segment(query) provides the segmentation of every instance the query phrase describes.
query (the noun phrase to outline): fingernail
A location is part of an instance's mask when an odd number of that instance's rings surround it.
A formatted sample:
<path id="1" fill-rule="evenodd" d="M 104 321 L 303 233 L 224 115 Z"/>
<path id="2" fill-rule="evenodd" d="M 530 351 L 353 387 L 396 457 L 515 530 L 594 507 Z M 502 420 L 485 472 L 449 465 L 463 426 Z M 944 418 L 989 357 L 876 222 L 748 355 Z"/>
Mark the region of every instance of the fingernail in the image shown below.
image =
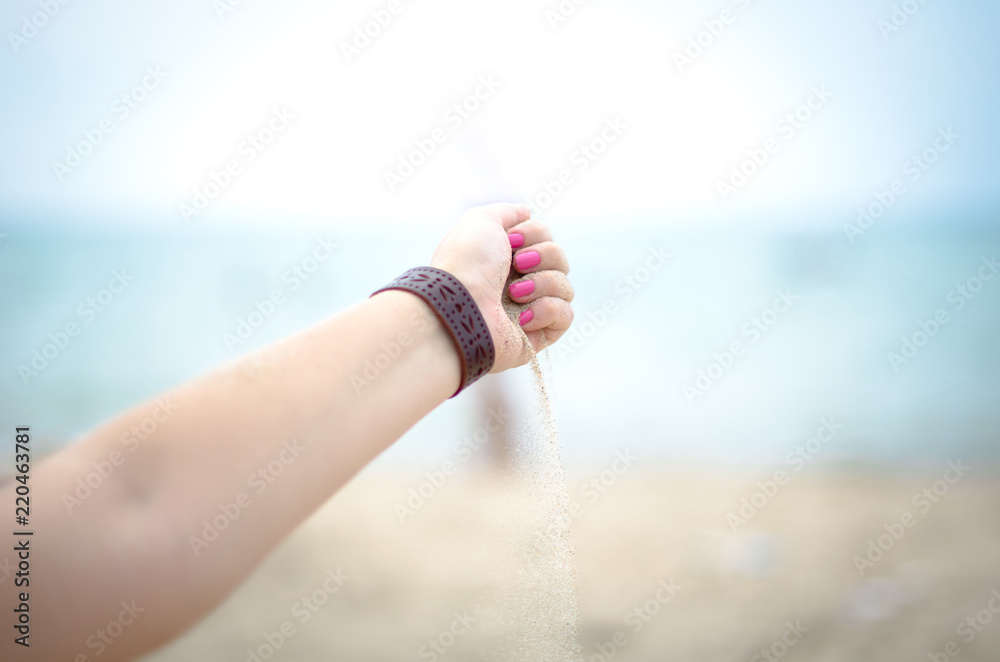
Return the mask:
<path id="1" fill-rule="evenodd" d="M 513 283 L 509 288 L 510 296 L 514 298 L 518 298 L 526 296 L 534 292 L 535 288 L 534 282 L 530 280 Z"/>
<path id="2" fill-rule="evenodd" d="M 533 318 L 533 311 L 529 309 L 530 310 L 526 310 L 520 314 L 519 321 L 520 326 L 523 326 L 530 322 Z"/>
<path id="3" fill-rule="evenodd" d="M 540 264 L 540 254 L 536 251 L 529 251 L 517 255 L 515 258 L 515 263 L 518 270 L 523 271 L 530 269 Z"/>
<path id="4" fill-rule="evenodd" d="M 514 248 L 521 248 L 524 244 L 524 236 L 519 233 L 513 233 L 508 235 L 511 247 Z"/>

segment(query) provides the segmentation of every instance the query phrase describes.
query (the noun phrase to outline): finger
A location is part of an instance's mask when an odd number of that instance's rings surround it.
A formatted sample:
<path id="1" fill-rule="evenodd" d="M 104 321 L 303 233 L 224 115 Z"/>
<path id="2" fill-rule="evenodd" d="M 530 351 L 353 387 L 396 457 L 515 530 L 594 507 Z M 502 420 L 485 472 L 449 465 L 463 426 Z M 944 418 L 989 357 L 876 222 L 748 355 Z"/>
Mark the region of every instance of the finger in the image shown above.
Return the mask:
<path id="1" fill-rule="evenodd" d="M 515 269 L 522 274 L 551 270 L 556 270 L 565 273 L 569 273 L 569 264 L 564 252 L 560 246 L 552 242 L 545 242 L 523 248 L 515 253 L 513 261 Z"/>
<path id="2" fill-rule="evenodd" d="M 535 301 L 520 315 L 519 322 L 526 333 L 543 329 L 555 331 L 565 331 L 570 325 L 573 319 L 573 311 L 568 301 L 555 297 L 542 297 Z"/>
<path id="3" fill-rule="evenodd" d="M 530 218 L 530 208 L 524 205 L 520 205 L 509 203 L 497 203 L 473 208 L 467 212 L 468 214 L 485 215 L 489 216 L 498 221 L 506 231 Z"/>
<path id="4" fill-rule="evenodd" d="M 508 292 L 511 299 L 520 304 L 529 303 L 543 297 L 555 297 L 568 301 L 573 301 L 574 292 L 567 276 L 562 272 L 553 270 L 534 273 L 526 278 L 515 281 L 508 288 Z"/>
<path id="5" fill-rule="evenodd" d="M 508 231 L 508 235 L 512 248 L 516 249 L 540 243 L 551 241 L 552 237 L 551 233 L 547 225 L 536 221 L 528 220 L 515 226 Z"/>

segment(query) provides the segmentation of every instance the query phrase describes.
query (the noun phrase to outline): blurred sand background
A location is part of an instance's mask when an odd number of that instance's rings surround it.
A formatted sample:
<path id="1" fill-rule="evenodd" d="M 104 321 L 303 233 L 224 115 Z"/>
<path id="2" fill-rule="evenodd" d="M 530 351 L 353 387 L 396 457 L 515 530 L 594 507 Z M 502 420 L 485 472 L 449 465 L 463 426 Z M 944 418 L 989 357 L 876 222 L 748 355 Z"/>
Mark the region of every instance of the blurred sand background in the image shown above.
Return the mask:
<path id="1" fill-rule="evenodd" d="M 906 473 L 842 468 L 803 472 L 792 477 L 744 529 L 734 536 L 726 520 L 769 474 L 740 475 L 644 463 L 620 474 L 593 503 L 580 489 L 607 467 L 570 469 L 570 498 L 583 509 L 573 524 L 581 610 L 580 640 L 585 661 L 609 659 L 631 662 L 753 660 L 765 648 L 777 659 L 827 661 L 922 661 L 954 640 L 964 662 L 1000 660 L 1000 613 L 968 644 L 955 630 L 964 618 L 982 615 L 1000 581 L 1000 487 L 995 469 L 977 465 L 923 515 L 912 505 L 914 494 L 933 485 L 944 472 Z M 271 659 L 377 661 L 430 659 L 453 660 L 505 659 L 502 622 L 507 590 L 518 587 L 516 543 L 510 537 L 520 513 L 531 510 L 508 482 L 480 468 L 455 475 L 402 525 L 392 507 L 425 479 L 418 473 L 366 472 L 344 489 L 282 545 L 236 593 L 187 635 L 145 661 L 244 660 L 287 620 L 296 628 Z M 861 577 L 852 559 L 909 510 L 916 523 Z M 305 624 L 292 615 L 293 605 L 322 586 L 326 571 L 340 569 L 350 578 Z M 437 658 L 423 645 L 449 628 L 458 611 L 478 620 Z M 680 586 L 665 605 L 651 604 L 663 579 Z M 787 648 L 776 646 L 790 624 L 802 629 L 803 636 Z M 625 647 L 607 648 L 618 629 L 628 637 Z M 628 613 L 649 608 L 638 632 L 635 615 L 626 626 Z"/>

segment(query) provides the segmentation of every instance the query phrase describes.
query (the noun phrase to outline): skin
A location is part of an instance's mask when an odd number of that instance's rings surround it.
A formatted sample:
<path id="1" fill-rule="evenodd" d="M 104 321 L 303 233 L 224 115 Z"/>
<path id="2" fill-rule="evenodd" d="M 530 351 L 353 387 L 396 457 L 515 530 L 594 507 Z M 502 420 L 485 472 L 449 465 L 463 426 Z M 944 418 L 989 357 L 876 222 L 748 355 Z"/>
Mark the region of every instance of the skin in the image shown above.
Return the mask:
<path id="1" fill-rule="evenodd" d="M 31 468 L 31 496 L 30 587 L 15 587 L 13 575 L 0 584 L 0 610 L 4 615 L 2 659 L 103 661 L 131 659 L 163 645 L 199 621 L 235 589 L 281 541 L 363 467 L 458 389 L 460 364 L 453 340 L 426 303 L 410 293 L 389 290 L 335 315 L 313 327 L 160 396 L 176 407 L 132 453 L 121 440 L 156 412 L 155 399 L 127 411 Z M 524 274 L 536 283 L 535 292 L 517 301 L 531 305 L 535 318 L 523 328 L 536 350 L 559 339 L 572 321 L 567 259 L 544 225 L 530 220 L 527 207 L 491 204 L 466 213 L 437 248 L 430 265 L 452 272 L 470 291 L 487 321 L 498 351 L 493 373 L 525 364 L 529 353 L 501 304 L 513 252 L 539 251 L 541 263 Z M 75 495 L 79 480 L 117 451 L 124 459 L 90 496 L 68 509 L 63 494 Z M 221 515 L 220 504 L 233 504 L 242 491 L 252 500 L 208 546 L 192 544 L 191 537 L 204 538 L 205 522 Z M 30 593 L 31 648 L 15 645 L 10 631 L 18 592 Z M 300 457 L 285 465 L 280 477 L 258 495 L 247 479 L 277 459 L 293 457 L 283 442 L 294 440 Z M 358 386 L 365 364 L 394 342 L 400 354 L 369 384 Z M 122 601 L 144 610 L 120 631 L 106 628 L 122 614 Z M 4 554 L 16 565 L 15 545 L 23 539 L 5 533 Z M 14 482 L 4 483 L 0 502 L 14 504 Z M 523 233 L 526 245 L 512 252 L 508 234 Z"/>

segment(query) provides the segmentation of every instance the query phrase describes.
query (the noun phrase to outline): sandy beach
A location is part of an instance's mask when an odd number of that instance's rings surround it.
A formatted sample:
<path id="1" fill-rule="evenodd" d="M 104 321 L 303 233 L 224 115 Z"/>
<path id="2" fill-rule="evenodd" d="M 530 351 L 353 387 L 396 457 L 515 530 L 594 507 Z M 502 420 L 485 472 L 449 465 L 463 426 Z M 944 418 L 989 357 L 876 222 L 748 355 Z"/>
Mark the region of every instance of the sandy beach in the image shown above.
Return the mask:
<path id="1" fill-rule="evenodd" d="M 952 484 L 945 481 L 946 466 L 919 475 L 855 469 L 799 473 L 769 497 L 768 473 L 741 475 L 643 465 L 601 482 L 601 468 L 569 470 L 580 606 L 581 659 L 643 662 L 796 659 L 819 661 L 899 660 L 958 659 L 968 662 L 1000 659 L 1000 612 L 992 593 L 1000 588 L 1000 489 L 994 472 L 974 466 Z M 366 471 L 291 536 L 234 595 L 182 639 L 146 658 L 146 662 L 181 660 L 502 660 L 529 659 L 547 614 L 524 601 L 553 587 L 526 587 L 523 578 L 530 537 L 520 527 L 530 517 L 532 497 L 482 469 L 456 475 L 400 521 L 410 490 L 425 480 L 421 475 Z M 732 516 L 751 515 L 734 535 Z M 740 512 L 744 498 L 763 507 Z"/>

